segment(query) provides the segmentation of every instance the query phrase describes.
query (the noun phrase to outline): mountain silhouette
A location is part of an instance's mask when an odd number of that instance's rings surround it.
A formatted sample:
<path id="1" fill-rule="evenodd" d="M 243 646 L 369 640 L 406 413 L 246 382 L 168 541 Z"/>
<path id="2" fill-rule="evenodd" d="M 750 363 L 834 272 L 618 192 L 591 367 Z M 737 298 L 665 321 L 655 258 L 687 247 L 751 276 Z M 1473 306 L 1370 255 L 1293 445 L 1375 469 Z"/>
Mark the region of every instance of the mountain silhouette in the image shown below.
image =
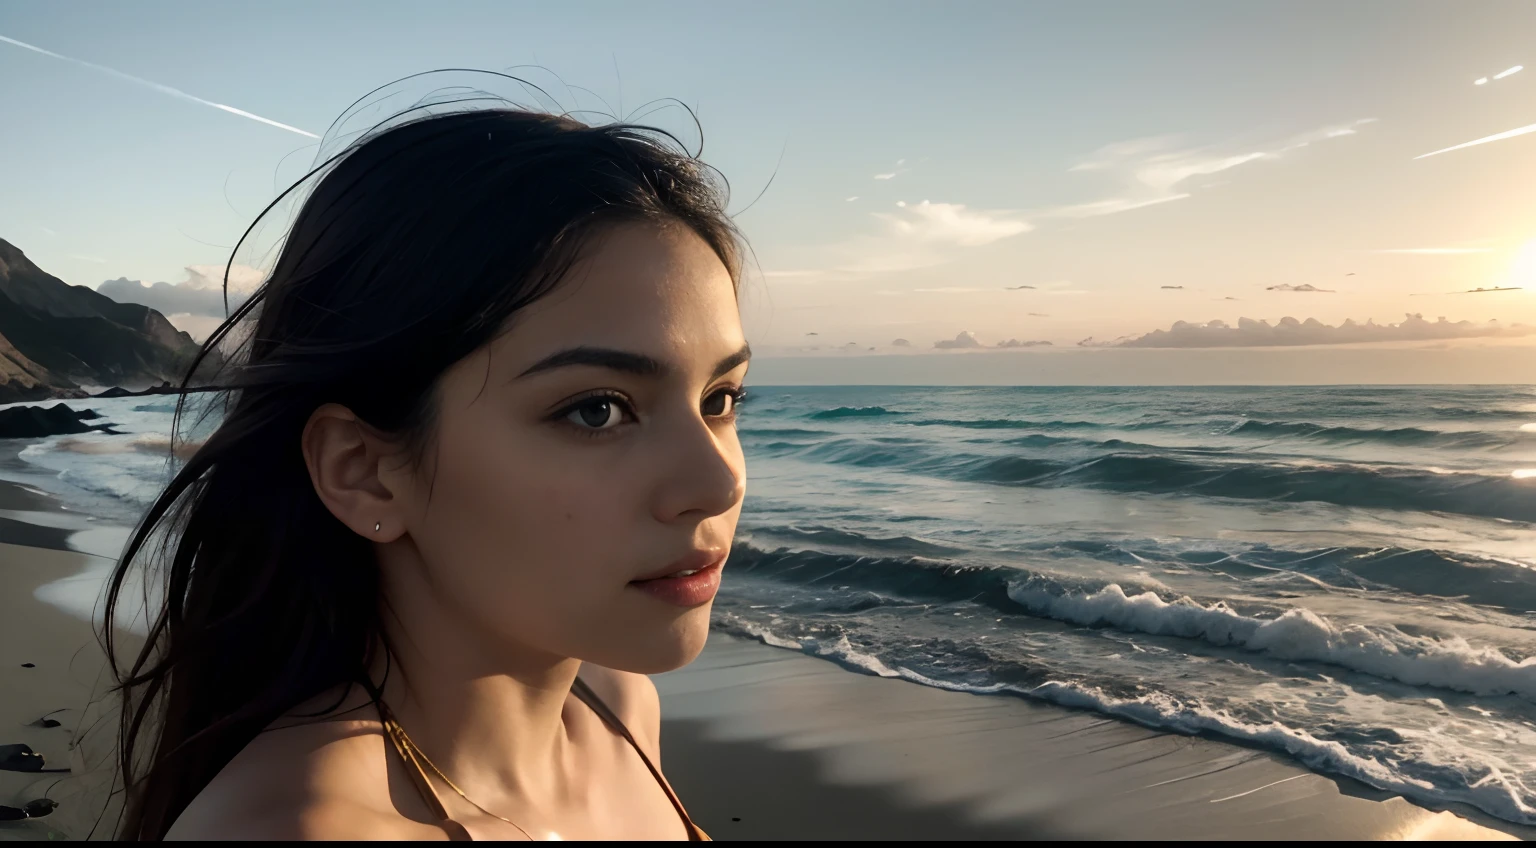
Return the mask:
<path id="1" fill-rule="evenodd" d="M 119 303 L 87 287 L 68 284 L 40 269 L 16 246 L 0 238 L 0 403 L 53 398 L 85 397 L 85 386 L 122 386 L 137 389 L 169 382 L 179 383 L 200 347 L 187 333 L 176 329 L 160 312 L 138 304 Z"/>

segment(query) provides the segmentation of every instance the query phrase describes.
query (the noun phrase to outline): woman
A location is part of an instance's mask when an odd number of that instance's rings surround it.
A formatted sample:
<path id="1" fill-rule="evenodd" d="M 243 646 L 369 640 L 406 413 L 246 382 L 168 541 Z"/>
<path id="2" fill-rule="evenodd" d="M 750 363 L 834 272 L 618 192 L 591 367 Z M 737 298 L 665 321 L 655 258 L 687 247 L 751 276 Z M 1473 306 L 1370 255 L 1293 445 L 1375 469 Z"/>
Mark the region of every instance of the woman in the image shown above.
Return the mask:
<path id="1" fill-rule="evenodd" d="M 736 305 L 740 244 L 709 171 L 661 133 L 628 126 L 589 127 L 569 118 L 498 108 L 431 117 L 373 132 L 327 165 L 287 236 L 269 280 L 204 345 L 201 369 L 221 340 L 246 339 L 226 364 L 233 387 L 221 423 L 146 514 L 113 578 L 111 605 L 157 527 L 167 535 L 166 604 L 131 672 L 119 680 L 125 696 L 120 767 L 129 786 L 123 838 L 361 839 L 703 838 L 660 773 L 658 695 L 646 675 L 684 666 L 699 654 L 744 494 L 745 471 L 734 422 L 749 357 Z"/>

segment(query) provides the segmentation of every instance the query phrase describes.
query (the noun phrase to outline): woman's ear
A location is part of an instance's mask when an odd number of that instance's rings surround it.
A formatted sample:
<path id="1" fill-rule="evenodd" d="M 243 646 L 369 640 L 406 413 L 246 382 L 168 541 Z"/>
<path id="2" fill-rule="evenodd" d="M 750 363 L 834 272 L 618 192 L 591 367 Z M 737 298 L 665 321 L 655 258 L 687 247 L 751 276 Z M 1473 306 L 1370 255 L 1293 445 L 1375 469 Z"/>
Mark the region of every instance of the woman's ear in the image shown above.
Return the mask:
<path id="1" fill-rule="evenodd" d="M 386 482 L 392 475 L 381 472 L 383 464 L 398 462 L 396 448 L 343 405 L 324 404 L 313 412 L 301 433 L 301 448 L 312 485 L 321 501 L 336 518 L 363 537 L 375 541 L 392 541 L 404 532 L 401 500 Z"/>

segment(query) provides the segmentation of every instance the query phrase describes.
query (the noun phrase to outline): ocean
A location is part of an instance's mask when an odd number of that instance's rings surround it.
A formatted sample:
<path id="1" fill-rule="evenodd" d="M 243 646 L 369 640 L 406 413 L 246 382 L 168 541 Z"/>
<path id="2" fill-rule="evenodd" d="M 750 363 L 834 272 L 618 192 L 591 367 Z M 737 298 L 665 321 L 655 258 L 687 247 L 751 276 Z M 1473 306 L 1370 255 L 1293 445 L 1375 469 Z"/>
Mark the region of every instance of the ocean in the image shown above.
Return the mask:
<path id="1" fill-rule="evenodd" d="M 717 629 L 832 660 L 851 670 L 959 691 L 1016 695 L 1094 711 L 1177 732 L 1210 734 L 1284 753 L 1318 770 L 1351 777 L 1432 805 L 1461 801 L 1512 823 L 1536 822 L 1536 387 L 1037 388 L 756 386 L 739 422 L 751 475 L 740 530 L 714 614 Z M 0 474 L 55 493 L 104 523 L 127 524 L 166 478 L 165 445 L 173 402 L 165 397 L 83 401 L 128 433 L 59 437 L 25 445 Z M 41 593 L 45 600 L 88 615 L 92 581 L 87 574 Z"/>

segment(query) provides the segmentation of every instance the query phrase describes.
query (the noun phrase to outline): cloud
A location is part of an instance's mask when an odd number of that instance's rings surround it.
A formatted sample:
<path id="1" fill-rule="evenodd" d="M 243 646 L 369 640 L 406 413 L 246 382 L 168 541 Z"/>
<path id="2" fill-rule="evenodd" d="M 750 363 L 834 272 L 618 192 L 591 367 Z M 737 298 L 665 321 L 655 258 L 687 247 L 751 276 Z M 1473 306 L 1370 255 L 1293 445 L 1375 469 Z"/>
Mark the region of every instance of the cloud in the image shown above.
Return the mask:
<path id="1" fill-rule="evenodd" d="M 959 204 L 908 204 L 898 201 L 896 213 L 871 212 L 872 216 L 883 225 L 881 232 L 860 234 L 822 247 L 824 267 L 813 272 L 818 281 L 840 282 L 943 265 L 954 257 L 958 250 L 987 244 L 1029 227 L 1022 222 L 1007 222 L 995 216 L 1005 213 L 972 212 Z M 809 272 L 797 276 L 814 276 Z"/>
<path id="2" fill-rule="evenodd" d="M 971 331 L 962 331 L 952 340 L 942 340 L 934 342 L 934 348 L 941 349 L 973 349 L 985 347 Z"/>
<path id="3" fill-rule="evenodd" d="M 895 169 L 891 171 L 878 173 L 873 176 L 873 179 L 883 181 L 890 180 L 899 175 L 905 173 L 911 169 L 902 167 L 906 161 L 905 158 L 897 160 Z"/>
<path id="4" fill-rule="evenodd" d="M 47 227 L 39 226 L 38 228 L 43 232 L 48 235 L 56 237 L 59 236 L 57 232 Z"/>
<path id="5" fill-rule="evenodd" d="M 1090 158 L 1072 166 L 1068 171 L 1083 171 L 1106 170 L 1118 167 L 1126 161 L 1149 155 L 1176 146 L 1181 138 L 1176 135 L 1162 135 L 1112 143 L 1101 148 Z"/>
<path id="6" fill-rule="evenodd" d="M 1271 291 L 1304 292 L 1329 293 L 1334 293 L 1334 290 L 1322 289 L 1309 284 L 1292 285 L 1290 284 L 1280 284 L 1267 287 L 1266 290 Z"/>
<path id="7" fill-rule="evenodd" d="M 315 139 L 321 138 L 312 133 L 220 103 L 202 99 L 175 88 L 141 78 L 101 65 L 65 56 L 4 36 L 0 36 L 0 41 L 44 55 L 101 71 L 124 80 L 185 100 L 208 106 L 278 128 Z"/>
<path id="8" fill-rule="evenodd" d="M 1050 315 L 1043 313 L 1030 312 L 1026 314 L 1029 317 L 1050 317 Z"/>
<path id="9" fill-rule="evenodd" d="M 894 212 L 870 212 L 883 226 L 883 232 L 862 234 L 822 247 L 824 267 L 813 271 L 771 272 L 765 276 L 805 276 L 828 282 L 861 279 L 872 275 L 896 273 L 941 265 L 951 260 L 959 250 L 986 245 L 1030 231 L 1035 228 L 1028 222 L 1017 218 L 1014 210 L 974 210 L 957 203 L 935 203 L 925 200 L 912 204 L 897 200 Z"/>
<path id="10" fill-rule="evenodd" d="M 1059 207 L 1046 213 L 1050 217 L 1082 218 L 1103 216 L 1189 198 L 1191 194 L 1182 193 L 1146 200 L 1136 200 L 1124 198 L 1117 198 Z"/>
<path id="11" fill-rule="evenodd" d="M 1126 185 L 1119 196 L 1093 202 L 1068 205 L 1042 211 L 1042 216 L 1079 218 L 1115 214 L 1187 198 L 1193 195 L 1179 188 L 1192 178 L 1215 175 L 1252 162 L 1282 158 L 1285 154 L 1321 141 L 1357 134 L 1359 126 L 1374 122 L 1375 118 L 1365 118 L 1347 124 L 1327 126 L 1247 150 L 1222 150 L 1211 147 L 1180 147 L 1180 137 L 1167 135 L 1137 139 L 1107 145 L 1071 167 L 1070 171 L 1097 171 L 1118 174 Z"/>
<path id="12" fill-rule="evenodd" d="M 225 315 L 223 284 L 224 265 L 195 265 L 185 267 L 186 279 L 177 283 L 159 282 L 147 285 L 141 281 L 122 278 L 106 281 L 97 287 L 98 292 L 118 302 L 143 304 L 170 317 L 176 315 L 223 319 Z M 243 303 L 265 278 L 263 271 L 247 266 L 237 265 L 230 269 L 229 309 L 233 310 Z"/>
<path id="13" fill-rule="evenodd" d="M 1479 287 L 1474 289 L 1449 292 L 1430 293 L 1416 294 L 1411 296 L 1433 296 L 1439 294 L 1453 295 L 1502 292 L 1523 290 L 1523 287 Z"/>
<path id="14" fill-rule="evenodd" d="M 1076 343 L 1080 347 L 1117 347 L 1132 337 L 1127 336 L 1122 336 L 1110 341 L 1099 341 L 1090 336 Z"/>
<path id="15" fill-rule="evenodd" d="M 1104 346 L 1160 348 L 1272 347 L 1460 339 L 1492 337 L 1519 337 L 1536 335 L 1536 327 L 1519 324 L 1504 325 L 1496 321 L 1478 324 L 1469 321 L 1451 322 L 1442 317 L 1433 322 L 1425 320 L 1421 314 L 1408 314 L 1401 323 L 1378 325 L 1371 321 L 1361 324 L 1349 319 L 1337 326 L 1326 325 L 1311 317 L 1303 322 L 1291 317 L 1282 318 L 1276 325 L 1243 317 L 1235 327 L 1219 320 L 1205 323 L 1178 321 L 1168 330 L 1157 330 L 1141 336 L 1101 344 L 1085 339 L 1082 346 Z"/>
<path id="16" fill-rule="evenodd" d="M 1166 191 L 1192 177 L 1214 174 L 1254 161 L 1277 157 L 1278 153 L 1257 151 L 1233 155 L 1210 157 L 1197 154 L 1174 154 L 1153 158 L 1135 168 L 1135 178 L 1142 184 L 1160 191 Z"/>
<path id="17" fill-rule="evenodd" d="M 860 197 L 856 195 L 854 196 L 850 196 L 845 199 L 846 202 L 850 202 L 857 201 Z"/>
<path id="18" fill-rule="evenodd" d="M 912 343 L 908 340 L 904 338 L 897 338 L 890 343 L 894 347 L 899 347 L 908 348 L 912 347 Z"/>
<path id="19" fill-rule="evenodd" d="M 71 258 L 97 264 L 104 264 L 108 261 L 106 259 L 89 255 L 75 254 L 70 254 Z"/>
<path id="20" fill-rule="evenodd" d="M 980 246 L 1031 231 L 1034 227 L 1027 222 L 1007 217 L 1015 213 L 1008 210 L 987 211 L 969 210 L 964 204 L 934 203 L 924 200 L 919 204 L 909 205 L 899 201 L 897 205 L 901 213 L 871 213 L 886 223 L 892 234 L 919 242 L 935 243 L 966 247 Z"/>
<path id="21" fill-rule="evenodd" d="M 166 316 L 167 320 L 178 329 L 187 332 L 195 341 L 200 343 L 206 340 L 213 331 L 224 322 L 224 318 L 202 315 L 192 315 L 188 313 L 174 313 Z"/>
<path id="22" fill-rule="evenodd" d="M 947 339 L 934 342 L 934 348 L 943 350 L 964 349 L 981 349 L 990 347 L 981 342 L 972 331 L 962 331 L 953 339 Z M 996 345 L 995 348 L 1004 349 L 1024 348 L 1046 346 L 1052 346 L 1050 341 L 1020 340 L 1013 337 Z M 903 347 L 911 346 L 903 339 L 898 339 L 893 345 Z"/>
<path id="23" fill-rule="evenodd" d="M 964 293 L 976 293 L 991 292 L 996 290 L 991 289 L 964 287 L 939 287 L 937 288 L 923 288 L 913 289 L 914 292 L 955 294 Z"/>

